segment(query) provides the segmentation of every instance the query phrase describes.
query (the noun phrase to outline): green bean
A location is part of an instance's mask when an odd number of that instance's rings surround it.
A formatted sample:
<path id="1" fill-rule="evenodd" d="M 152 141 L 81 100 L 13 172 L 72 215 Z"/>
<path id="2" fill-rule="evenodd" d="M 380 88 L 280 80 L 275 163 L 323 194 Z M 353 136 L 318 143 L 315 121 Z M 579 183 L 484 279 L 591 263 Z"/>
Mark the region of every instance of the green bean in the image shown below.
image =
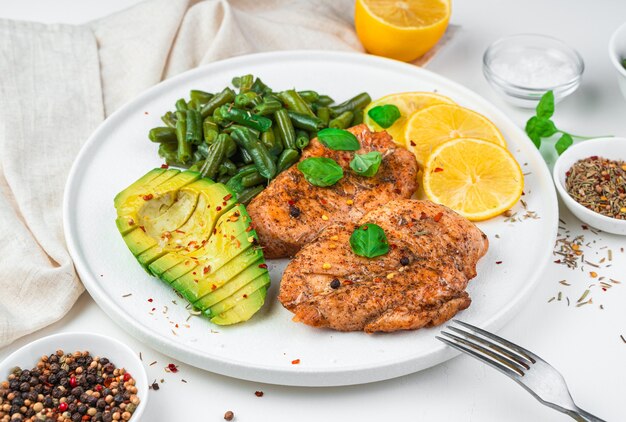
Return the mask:
<path id="1" fill-rule="evenodd" d="M 276 173 L 276 166 L 265 145 L 249 131 L 244 128 L 238 128 L 233 131 L 232 136 L 235 141 L 241 148 L 249 153 L 253 160 L 260 174 L 267 179 L 273 178 Z"/>
<path id="2" fill-rule="evenodd" d="M 309 137 L 307 132 L 302 130 L 298 130 L 296 133 L 296 146 L 301 150 L 302 150 L 308 146 L 309 142 L 310 142 Z"/>
<path id="3" fill-rule="evenodd" d="M 219 108 L 224 119 L 232 121 L 261 132 L 267 131 L 272 126 L 272 121 L 265 117 L 252 114 L 251 112 L 228 106 L 229 105 L 224 105 Z"/>
<path id="4" fill-rule="evenodd" d="M 189 170 L 193 171 L 200 172 L 201 169 L 205 162 L 204 160 L 199 160 L 201 161 L 196 161 L 193 165 L 189 167 Z"/>
<path id="5" fill-rule="evenodd" d="M 244 187 L 251 187 L 265 182 L 266 180 L 258 171 L 257 172 L 247 175 L 243 177 L 241 182 Z"/>
<path id="6" fill-rule="evenodd" d="M 184 98 L 180 98 L 180 99 L 176 101 L 175 106 L 177 111 L 184 112 L 185 112 L 189 109 L 188 108 L 187 104 Z"/>
<path id="7" fill-rule="evenodd" d="M 242 108 L 251 107 L 257 104 L 260 100 L 258 94 L 252 91 L 247 92 L 236 95 L 234 103 L 236 107 Z"/>
<path id="8" fill-rule="evenodd" d="M 201 116 L 199 112 L 193 109 L 189 109 L 186 113 L 186 138 L 187 142 L 194 144 L 199 144 L 203 140 L 202 131 L 202 120 Z"/>
<path id="9" fill-rule="evenodd" d="M 304 100 L 308 103 L 314 103 L 318 101 L 320 96 L 317 92 L 310 90 L 307 90 L 303 91 L 298 91 L 298 95 Z"/>
<path id="10" fill-rule="evenodd" d="M 166 160 L 169 159 L 176 159 L 177 153 L 177 148 L 178 148 L 176 144 L 163 143 L 159 145 L 158 151 L 158 155 L 164 159 Z"/>
<path id="11" fill-rule="evenodd" d="M 237 146 L 232 137 L 228 136 L 224 139 L 226 139 L 226 155 L 229 159 L 230 158 L 237 152 Z"/>
<path id="12" fill-rule="evenodd" d="M 296 149 L 295 140 L 295 131 L 292 122 L 286 109 L 280 109 L 274 113 L 276 124 L 279 129 L 281 138 L 283 142 L 285 148 L 292 149 Z"/>
<path id="13" fill-rule="evenodd" d="M 174 113 L 170 111 L 167 111 L 161 118 L 161 119 L 168 127 L 175 128 L 176 124 L 176 118 Z"/>
<path id="14" fill-rule="evenodd" d="M 263 116 L 269 115 L 281 109 L 283 104 L 277 100 L 269 98 L 265 98 L 264 101 L 254 107 L 252 110 L 253 113 L 258 115 Z"/>
<path id="15" fill-rule="evenodd" d="M 363 118 L 364 110 L 362 109 L 357 109 L 352 113 L 354 114 L 350 126 L 355 126 L 360 124 L 363 123 Z"/>
<path id="16" fill-rule="evenodd" d="M 317 131 L 325 126 L 319 118 L 301 114 L 296 112 L 288 111 L 288 114 L 292 122 L 293 126 L 297 128 L 302 129 L 309 131 Z"/>
<path id="17" fill-rule="evenodd" d="M 250 90 L 253 83 L 254 78 L 252 74 L 248 74 L 238 77 L 234 77 L 232 80 L 232 84 L 237 88 L 239 88 L 239 92 L 241 93 L 246 92 Z"/>
<path id="18" fill-rule="evenodd" d="M 186 111 L 177 111 L 175 113 L 177 123 L 179 120 L 186 121 Z"/>
<path id="19" fill-rule="evenodd" d="M 204 91 L 198 90 L 191 90 L 190 93 L 190 99 L 196 103 L 196 104 L 201 105 L 206 104 L 214 95 L 210 93 Z"/>
<path id="20" fill-rule="evenodd" d="M 283 148 L 282 144 L 281 144 L 280 140 L 276 140 L 275 134 L 274 130 L 269 130 L 262 133 L 260 138 L 262 143 L 264 144 L 270 154 L 274 156 L 278 156 Z"/>
<path id="21" fill-rule="evenodd" d="M 318 105 L 323 107 L 328 106 L 334 103 L 334 100 L 330 97 L 326 95 L 320 95 L 317 101 L 316 102 Z"/>
<path id="22" fill-rule="evenodd" d="M 246 164 L 248 164 L 253 163 L 253 159 L 249 152 L 246 150 L 242 148 L 238 148 L 238 151 L 241 157 L 242 161 Z"/>
<path id="23" fill-rule="evenodd" d="M 298 94 L 295 90 L 289 90 L 283 91 L 277 94 L 280 99 L 288 110 L 313 117 L 316 117 L 309 106 Z"/>
<path id="24" fill-rule="evenodd" d="M 203 133 L 205 142 L 209 144 L 213 143 L 217 137 L 220 131 L 219 127 L 212 116 L 207 116 L 203 122 Z"/>
<path id="25" fill-rule="evenodd" d="M 256 165 L 252 163 L 253 164 L 246 164 L 240 167 L 238 170 L 237 174 L 244 173 L 247 175 L 253 173 L 252 170 L 256 171 Z"/>
<path id="26" fill-rule="evenodd" d="M 269 87 L 262 82 L 260 78 L 256 77 L 251 87 L 251 90 L 257 93 L 263 95 L 261 94 L 271 93 L 272 91 Z"/>
<path id="27" fill-rule="evenodd" d="M 220 170 L 224 168 L 226 172 L 226 174 L 232 175 L 231 176 L 236 174 L 238 170 L 236 166 L 232 161 L 227 158 L 221 163 Z"/>
<path id="28" fill-rule="evenodd" d="M 170 127 L 154 127 L 149 132 L 149 138 L 152 142 L 163 143 L 177 143 L 176 130 Z"/>
<path id="29" fill-rule="evenodd" d="M 186 121 L 182 119 L 177 120 L 176 130 L 177 142 L 178 146 L 177 153 L 177 160 L 182 163 L 186 163 L 191 157 L 191 145 L 186 139 Z"/>
<path id="30" fill-rule="evenodd" d="M 282 151 L 285 147 L 285 146 L 281 136 L 281 132 L 279 127 L 277 126 L 279 125 L 274 125 L 273 128 L 274 138 L 278 148 L 279 146 L 281 150 Z"/>
<path id="31" fill-rule="evenodd" d="M 230 102 L 233 102 L 235 98 L 235 92 L 227 86 L 224 90 L 214 96 L 202 107 L 201 112 L 202 117 L 205 118 L 210 115 L 219 107 Z"/>
<path id="32" fill-rule="evenodd" d="M 245 128 L 255 135 L 256 137 L 260 137 L 261 133 L 260 131 L 242 125 L 234 124 L 230 124 L 223 129 L 223 132 L 230 134 L 236 129 L 239 128 Z"/>
<path id="33" fill-rule="evenodd" d="M 190 162 L 195 163 L 199 161 L 203 161 L 204 159 L 204 157 L 201 152 L 196 149 L 197 150 L 193 151 L 192 157 Z"/>
<path id="34" fill-rule="evenodd" d="M 352 120 L 354 115 L 352 111 L 346 111 L 341 114 L 329 122 L 329 127 L 332 128 L 344 129 L 348 128 Z"/>
<path id="35" fill-rule="evenodd" d="M 353 112 L 357 109 L 364 108 L 371 102 L 371 98 L 368 94 L 364 92 L 338 105 L 329 107 L 331 112 L 331 115 L 336 116 L 340 115 L 347 111 Z"/>
<path id="36" fill-rule="evenodd" d="M 208 143 L 204 142 L 197 146 L 197 151 L 199 151 L 205 159 L 207 157 L 210 149 L 210 145 Z"/>
<path id="37" fill-rule="evenodd" d="M 282 172 L 298 161 L 299 156 L 299 152 L 294 149 L 284 149 L 277 161 L 278 172 Z"/>
<path id="38" fill-rule="evenodd" d="M 253 166 L 246 167 L 245 170 L 241 169 L 238 173 L 230 178 L 226 184 L 228 188 L 230 188 L 234 193 L 238 193 L 242 192 L 245 188 L 242 184 L 242 179 L 246 176 L 258 172 L 255 165 L 251 165 Z"/>
<path id="39" fill-rule="evenodd" d="M 217 173 L 222 163 L 226 157 L 226 148 L 227 138 L 230 135 L 224 134 L 220 134 L 213 145 L 209 146 L 209 151 L 204 164 L 200 171 L 203 177 L 207 177 L 213 179 Z"/>
<path id="40" fill-rule="evenodd" d="M 244 190 L 237 195 L 237 201 L 242 204 L 246 205 L 265 188 L 262 184 L 257 186 L 248 188 Z"/>
<path id="41" fill-rule="evenodd" d="M 226 175 L 219 177 L 217 180 L 218 183 L 226 184 L 231 178 L 231 176 L 227 175 Z"/>
<path id="42" fill-rule="evenodd" d="M 317 115 L 318 119 L 322 122 L 323 126 L 324 127 L 328 127 L 328 124 L 330 120 L 330 110 L 328 107 L 322 106 L 324 107 L 319 107 L 317 110 Z"/>

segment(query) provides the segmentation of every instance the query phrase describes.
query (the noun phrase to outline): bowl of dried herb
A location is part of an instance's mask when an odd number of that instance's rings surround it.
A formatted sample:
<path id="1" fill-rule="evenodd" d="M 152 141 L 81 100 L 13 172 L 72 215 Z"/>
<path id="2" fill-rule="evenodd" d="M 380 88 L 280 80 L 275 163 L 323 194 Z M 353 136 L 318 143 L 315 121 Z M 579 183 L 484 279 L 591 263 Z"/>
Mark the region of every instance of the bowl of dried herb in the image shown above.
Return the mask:
<path id="1" fill-rule="evenodd" d="M 626 235 L 626 138 L 612 137 L 592 139 L 580 142 L 572 146 L 561 155 L 555 164 L 553 172 L 553 178 L 558 192 L 567 208 L 583 222 L 598 229 L 615 234 Z"/>

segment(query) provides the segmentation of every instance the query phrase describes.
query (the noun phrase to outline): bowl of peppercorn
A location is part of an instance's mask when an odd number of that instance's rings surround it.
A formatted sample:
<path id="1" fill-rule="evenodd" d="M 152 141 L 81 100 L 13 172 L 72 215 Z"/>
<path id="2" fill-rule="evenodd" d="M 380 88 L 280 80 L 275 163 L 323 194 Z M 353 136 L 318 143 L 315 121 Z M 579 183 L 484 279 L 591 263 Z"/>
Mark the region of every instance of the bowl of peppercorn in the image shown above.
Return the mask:
<path id="1" fill-rule="evenodd" d="M 583 141 L 573 145 L 569 148 L 559 157 L 554 166 L 553 175 L 554 182 L 562 200 L 569 210 L 584 223 L 606 232 L 622 235 L 626 235 L 626 138 L 610 137 Z"/>
<path id="2" fill-rule="evenodd" d="M 139 421 L 147 402 L 148 384 L 146 372 L 140 359 L 129 347 L 112 338 L 92 333 L 62 333 L 43 338 L 26 345 L 13 353 L 0 363 L 0 422 L 11 421 L 77 422 L 82 421 Z"/>

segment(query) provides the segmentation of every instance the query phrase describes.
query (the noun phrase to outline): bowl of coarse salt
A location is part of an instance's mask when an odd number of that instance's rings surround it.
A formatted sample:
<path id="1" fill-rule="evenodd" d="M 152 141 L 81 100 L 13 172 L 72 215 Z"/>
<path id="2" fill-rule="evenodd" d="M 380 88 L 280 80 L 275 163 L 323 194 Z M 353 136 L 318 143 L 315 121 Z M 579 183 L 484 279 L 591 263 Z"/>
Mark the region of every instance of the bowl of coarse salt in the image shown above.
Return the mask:
<path id="1" fill-rule="evenodd" d="M 535 107 L 543 94 L 549 90 L 553 91 L 556 103 L 575 91 L 580 84 L 584 68 L 584 61 L 578 52 L 560 40 L 547 36 L 531 34 L 519 34 L 502 38 L 491 44 L 484 54 L 483 59 L 483 72 L 487 80 L 497 92 L 501 94 L 506 100 L 514 105 L 526 108 L 531 108 Z"/>

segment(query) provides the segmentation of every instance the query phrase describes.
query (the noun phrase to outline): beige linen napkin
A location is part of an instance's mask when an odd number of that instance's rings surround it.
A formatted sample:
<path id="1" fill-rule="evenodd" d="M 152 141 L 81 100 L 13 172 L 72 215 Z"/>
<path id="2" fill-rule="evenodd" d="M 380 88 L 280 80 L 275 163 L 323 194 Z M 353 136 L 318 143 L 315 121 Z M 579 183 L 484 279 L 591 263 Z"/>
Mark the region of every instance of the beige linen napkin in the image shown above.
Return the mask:
<path id="1" fill-rule="evenodd" d="M 151 0 L 85 26 L 50 25 L 0 20 L 0 347 L 55 321 L 68 311 L 83 290 L 65 246 L 62 227 L 62 199 L 64 184 L 72 162 L 82 144 L 105 117 L 139 93 L 165 78 L 205 63 L 251 52 L 292 49 L 327 49 L 363 51 L 352 29 L 352 0 L 299 1 L 279 0 L 211 0 L 196 2 L 189 0 Z"/>

